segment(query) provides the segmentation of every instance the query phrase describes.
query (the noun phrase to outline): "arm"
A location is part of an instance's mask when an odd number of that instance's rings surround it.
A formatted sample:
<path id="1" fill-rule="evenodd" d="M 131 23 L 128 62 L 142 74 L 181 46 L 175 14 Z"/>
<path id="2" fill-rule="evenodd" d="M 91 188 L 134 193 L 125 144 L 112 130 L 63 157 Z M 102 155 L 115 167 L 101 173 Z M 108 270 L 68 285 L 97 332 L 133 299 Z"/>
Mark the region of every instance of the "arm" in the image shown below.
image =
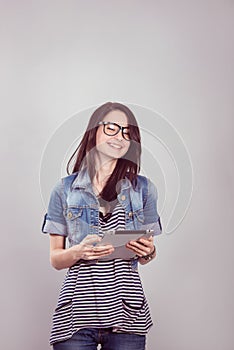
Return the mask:
<path id="1" fill-rule="evenodd" d="M 160 234 L 162 230 L 160 219 L 157 209 L 157 198 L 158 200 L 157 190 L 154 184 L 148 178 L 148 184 L 147 195 L 145 200 L 145 204 L 143 208 L 144 216 L 144 222 L 141 226 L 142 229 L 154 229 L 154 236 Z M 154 245 L 154 241 L 153 237 L 148 238 L 150 239 L 142 238 L 137 241 L 133 241 L 129 242 L 126 246 L 133 251 L 139 256 L 138 260 L 140 264 L 145 265 L 146 264 L 156 257 L 156 248 Z M 148 260 L 147 258 L 148 255 Z"/>
<path id="2" fill-rule="evenodd" d="M 100 237 L 97 235 L 88 235 L 78 244 L 66 249 L 65 246 L 65 240 L 68 235 L 67 224 L 64 215 L 65 203 L 63 181 L 59 180 L 53 189 L 51 194 L 47 213 L 45 216 L 42 228 L 42 232 L 50 234 L 50 262 L 53 267 L 58 270 L 71 267 L 73 265 L 80 259 L 88 260 L 97 259 L 106 256 L 113 252 L 114 248 L 111 245 L 94 247 L 93 244 L 100 241 Z"/>
<path id="3" fill-rule="evenodd" d="M 94 260 L 108 255 L 112 253 L 114 249 L 111 245 L 101 246 L 93 246 L 93 243 L 98 242 L 102 239 L 96 235 L 88 235 L 81 243 L 66 249 L 65 246 L 65 237 L 60 235 L 54 234 L 50 234 L 50 260 L 51 264 L 55 269 L 59 270 L 70 267 L 75 264 L 78 260 L 82 259 L 87 260 Z"/>

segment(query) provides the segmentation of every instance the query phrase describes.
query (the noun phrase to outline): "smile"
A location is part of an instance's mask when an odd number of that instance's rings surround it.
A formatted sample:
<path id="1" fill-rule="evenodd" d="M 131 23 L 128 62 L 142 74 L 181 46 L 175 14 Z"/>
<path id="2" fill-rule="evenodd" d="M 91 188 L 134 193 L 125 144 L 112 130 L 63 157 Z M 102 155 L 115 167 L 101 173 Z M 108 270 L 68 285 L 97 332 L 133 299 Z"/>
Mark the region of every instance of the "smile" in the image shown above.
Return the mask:
<path id="1" fill-rule="evenodd" d="M 111 143 L 109 141 L 108 145 L 116 149 L 120 149 L 123 147 L 119 145 L 118 144 L 112 143 Z"/>

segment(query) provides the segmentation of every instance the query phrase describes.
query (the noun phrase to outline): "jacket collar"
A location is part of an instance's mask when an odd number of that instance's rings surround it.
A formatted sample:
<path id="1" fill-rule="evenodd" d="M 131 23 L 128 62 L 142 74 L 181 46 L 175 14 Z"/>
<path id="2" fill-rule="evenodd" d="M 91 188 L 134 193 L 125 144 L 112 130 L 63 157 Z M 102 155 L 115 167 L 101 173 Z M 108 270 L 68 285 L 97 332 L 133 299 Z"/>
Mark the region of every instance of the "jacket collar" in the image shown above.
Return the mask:
<path id="1" fill-rule="evenodd" d="M 72 188 L 81 188 L 85 189 L 88 185 L 91 185 L 91 180 L 88 173 L 87 168 L 85 168 L 77 172 L 77 177 L 76 175 L 75 179 L 72 184 Z"/>
<path id="2" fill-rule="evenodd" d="M 88 173 L 87 168 L 85 168 L 77 172 L 77 175 L 74 180 L 72 184 L 72 189 L 77 188 L 81 189 L 85 189 L 91 186 L 92 186 L 90 177 Z M 127 188 L 131 187 L 131 183 L 129 179 L 126 176 L 124 180 L 123 178 L 121 181 L 121 190 L 127 189 Z"/>

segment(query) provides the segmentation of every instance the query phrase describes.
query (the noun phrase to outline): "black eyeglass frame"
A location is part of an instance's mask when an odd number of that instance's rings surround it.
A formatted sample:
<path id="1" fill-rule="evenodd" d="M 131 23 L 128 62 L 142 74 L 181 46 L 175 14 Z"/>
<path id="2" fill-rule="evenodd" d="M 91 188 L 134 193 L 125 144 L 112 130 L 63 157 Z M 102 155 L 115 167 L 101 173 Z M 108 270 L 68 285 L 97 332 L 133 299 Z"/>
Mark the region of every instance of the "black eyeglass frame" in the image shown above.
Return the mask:
<path id="1" fill-rule="evenodd" d="M 128 138 L 125 137 L 126 133 L 124 133 L 124 130 L 128 129 L 129 131 L 129 127 L 123 127 L 117 124 L 118 123 L 104 121 L 100 121 L 99 123 L 98 121 L 98 125 L 103 125 L 103 132 L 108 136 L 113 136 L 117 135 L 120 131 L 121 130 L 123 138 L 127 141 L 131 141 L 130 137 Z M 107 125 L 113 125 L 118 127 L 118 128 L 117 132 L 111 135 L 106 132 L 106 128 L 104 127 Z M 128 133 L 127 133 L 128 135 L 130 134 Z"/>

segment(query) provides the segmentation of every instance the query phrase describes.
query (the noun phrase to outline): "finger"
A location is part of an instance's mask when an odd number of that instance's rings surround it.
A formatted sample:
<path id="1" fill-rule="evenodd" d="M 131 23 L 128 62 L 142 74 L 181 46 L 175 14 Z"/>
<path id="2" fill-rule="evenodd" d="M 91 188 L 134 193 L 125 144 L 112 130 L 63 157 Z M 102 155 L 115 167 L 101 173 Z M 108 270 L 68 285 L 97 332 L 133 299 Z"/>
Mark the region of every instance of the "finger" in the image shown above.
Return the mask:
<path id="1" fill-rule="evenodd" d="M 89 245 L 85 245 L 83 249 L 82 259 L 86 260 L 90 260 L 97 259 L 103 256 L 105 256 L 111 254 L 114 250 L 113 246 L 111 245 L 106 246 L 96 247 Z"/>
<path id="2" fill-rule="evenodd" d="M 93 235 L 89 235 L 84 238 L 81 242 L 81 244 L 91 244 L 96 242 L 100 242 L 101 241 L 101 237 L 95 234 L 91 234 Z"/>
<path id="3" fill-rule="evenodd" d="M 137 255 L 142 256 L 143 256 L 147 255 L 152 251 L 153 247 L 149 247 L 143 246 L 143 245 L 136 242 L 132 242 L 131 244 L 130 242 L 125 246 L 135 252 Z"/>
<path id="4" fill-rule="evenodd" d="M 153 242 L 153 238 L 152 236 L 148 238 L 143 238 L 143 237 L 137 240 L 137 242 L 139 242 L 147 246 L 152 246 Z"/>
<path id="5" fill-rule="evenodd" d="M 93 254 L 91 255 L 94 255 L 98 257 L 102 256 L 103 255 L 107 255 L 113 252 L 114 250 L 113 246 L 112 248 L 107 249 L 103 249 L 99 251 L 93 251 Z"/>
<path id="6" fill-rule="evenodd" d="M 97 246 L 93 246 L 93 251 L 96 252 L 102 252 L 108 250 L 113 249 L 113 246 L 111 245 L 99 245 Z"/>
<path id="7" fill-rule="evenodd" d="M 137 241 L 130 241 L 129 244 L 134 247 L 143 251 L 147 251 L 145 252 L 152 250 L 153 248 L 153 244 L 151 243 L 146 245 Z"/>
<path id="8" fill-rule="evenodd" d="M 105 251 L 100 252 L 93 254 L 88 255 L 86 256 L 86 260 L 92 260 L 99 259 L 106 256 L 110 255 L 112 252 L 113 254 L 114 248 L 110 249 L 109 249 Z"/>

